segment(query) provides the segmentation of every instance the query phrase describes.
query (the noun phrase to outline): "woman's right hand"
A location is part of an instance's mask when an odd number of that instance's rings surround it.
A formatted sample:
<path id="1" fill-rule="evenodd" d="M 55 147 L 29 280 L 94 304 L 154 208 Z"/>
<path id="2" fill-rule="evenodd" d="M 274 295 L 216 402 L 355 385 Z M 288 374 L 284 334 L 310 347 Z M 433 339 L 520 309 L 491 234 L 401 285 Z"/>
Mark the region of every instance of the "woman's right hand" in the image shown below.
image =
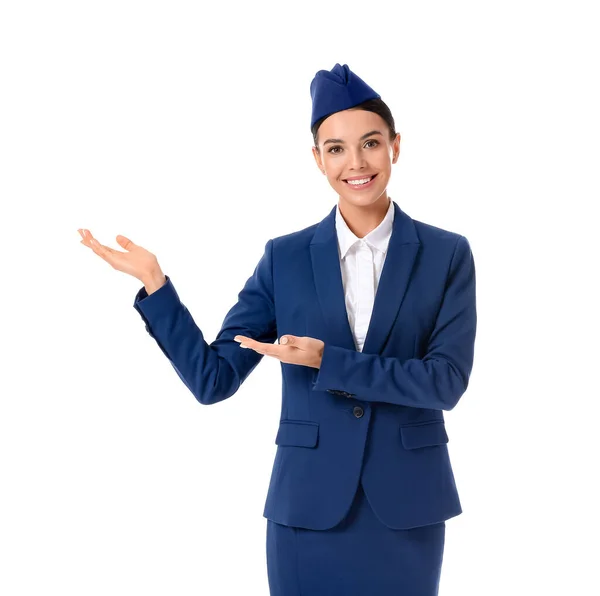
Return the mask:
<path id="1" fill-rule="evenodd" d="M 135 244 L 127 238 L 121 235 L 116 235 L 116 240 L 119 245 L 124 248 L 127 252 L 118 251 L 103 245 L 93 238 L 92 234 L 86 229 L 79 229 L 78 231 L 82 237 L 81 243 L 90 248 L 99 256 L 107 262 L 115 269 L 133 276 L 145 284 L 153 282 L 152 280 L 162 279 L 163 275 L 155 255 L 142 247 Z"/>

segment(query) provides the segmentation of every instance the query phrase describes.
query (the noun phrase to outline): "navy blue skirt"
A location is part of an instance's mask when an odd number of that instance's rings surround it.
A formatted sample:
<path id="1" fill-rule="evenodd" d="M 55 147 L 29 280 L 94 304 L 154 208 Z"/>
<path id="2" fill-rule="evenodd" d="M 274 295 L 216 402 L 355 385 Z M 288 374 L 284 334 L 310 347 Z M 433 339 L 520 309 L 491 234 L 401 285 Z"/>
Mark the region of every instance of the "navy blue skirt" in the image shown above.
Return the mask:
<path id="1" fill-rule="evenodd" d="M 282 525 L 267 519 L 267 557 L 268 579 L 271 596 L 437 596 L 442 564 L 445 539 L 445 522 L 404 530 L 390 529 L 377 518 L 360 484 L 351 507 L 345 519 L 333 528 L 321 531 Z"/>

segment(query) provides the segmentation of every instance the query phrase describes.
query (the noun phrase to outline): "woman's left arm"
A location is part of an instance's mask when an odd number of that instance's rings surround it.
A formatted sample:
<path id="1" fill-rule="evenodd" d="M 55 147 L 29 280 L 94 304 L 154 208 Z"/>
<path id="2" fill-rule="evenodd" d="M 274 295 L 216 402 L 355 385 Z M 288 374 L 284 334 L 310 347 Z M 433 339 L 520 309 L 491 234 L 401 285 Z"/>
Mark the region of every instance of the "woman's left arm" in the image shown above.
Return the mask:
<path id="1" fill-rule="evenodd" d="M 476 280 L 474 260 L 468 240 L 460 235 L 452 258 L 445 291 L 432 335 L 424 358 L 401 361 L 393 357 L 385 357 L 325 344 L 319 370 L 312 390 L 339 393 L 361 400 L 379 402 L 422 408 L 448 410 L 454 408 L 466 390 L 473 364 L 477 318 L 476 309 Z"/>

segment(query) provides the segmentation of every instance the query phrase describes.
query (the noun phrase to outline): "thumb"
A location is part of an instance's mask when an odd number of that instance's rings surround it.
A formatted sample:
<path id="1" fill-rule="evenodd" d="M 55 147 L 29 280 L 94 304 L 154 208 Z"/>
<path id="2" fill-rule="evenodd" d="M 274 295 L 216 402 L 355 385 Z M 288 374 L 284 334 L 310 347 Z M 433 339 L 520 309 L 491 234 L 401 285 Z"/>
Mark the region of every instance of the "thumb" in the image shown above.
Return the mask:
<path id="1" fill-rule="evenodd" d="M 126 237 L 122 235 L 117 235 L 116 238 L 117 243 L 122 247 L 129 251 L 133 250 L 136 246 L 131 240 Z"/>
<path id="2" fill-rule="evenodd" d="M 287 335 L 282 336 L 279 343 L 283 345 L 296 345 L 297 343 L 297 337 L 292 335 L 287 334 Z"/>

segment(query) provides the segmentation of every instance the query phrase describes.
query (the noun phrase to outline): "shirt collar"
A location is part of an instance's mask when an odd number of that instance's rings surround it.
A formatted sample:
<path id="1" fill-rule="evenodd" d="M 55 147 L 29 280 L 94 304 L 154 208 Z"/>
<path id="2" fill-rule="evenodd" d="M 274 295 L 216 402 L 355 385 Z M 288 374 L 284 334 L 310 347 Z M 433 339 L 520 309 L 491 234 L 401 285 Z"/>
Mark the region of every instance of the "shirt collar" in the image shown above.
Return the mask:
<path id="1" fill-rule="evenodd" d="M 385 255 L 389 244 L 389 240 L 391 236 L 395 211 L 393 202 L 390 198 L 388 209 L 384 218 L 378 226 L 366 235 L 363 239 L 370 247 L 378 250 Z M 336 210 L 336 228 L 341 259 L 344 259 L 347 253 L 360 239 L 351 231 L 340 212 L 338 203 Z"/>

